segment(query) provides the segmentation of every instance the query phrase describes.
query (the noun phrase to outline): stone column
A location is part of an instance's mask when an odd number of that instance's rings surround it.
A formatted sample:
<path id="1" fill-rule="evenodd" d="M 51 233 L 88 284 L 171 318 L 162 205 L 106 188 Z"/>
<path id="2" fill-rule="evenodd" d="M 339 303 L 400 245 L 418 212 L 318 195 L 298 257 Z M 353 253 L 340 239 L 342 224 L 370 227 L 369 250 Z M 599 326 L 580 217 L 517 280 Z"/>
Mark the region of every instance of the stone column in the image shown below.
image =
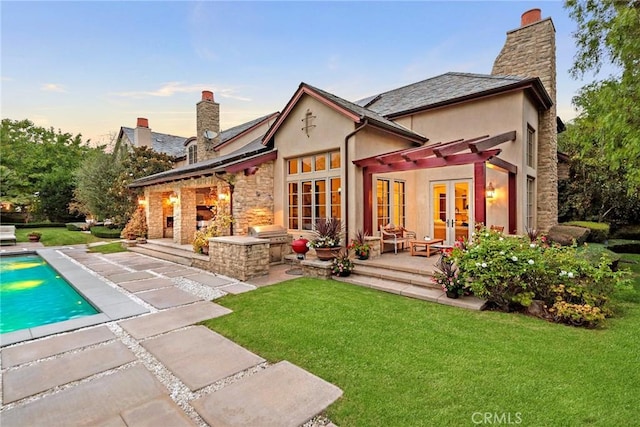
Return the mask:
<path id="1" fill-rule="evenodd" d="M 158 239 L 163 237 L 163 216 L 162 193 L 156 192 L 149 192 L 145 191 L 145 198 L 147 202 L 147 213 L 148 235 L 148 239 Z"/>
<path id="2" fill-rule="evenodd" d="M 180 188 L 178 195 L 179 200 L 174 206 L 174 242 L 181 244 L 189 244 L 192 242 L 194 233 L 196 230 L 196 192 L 195 188 Z"/>

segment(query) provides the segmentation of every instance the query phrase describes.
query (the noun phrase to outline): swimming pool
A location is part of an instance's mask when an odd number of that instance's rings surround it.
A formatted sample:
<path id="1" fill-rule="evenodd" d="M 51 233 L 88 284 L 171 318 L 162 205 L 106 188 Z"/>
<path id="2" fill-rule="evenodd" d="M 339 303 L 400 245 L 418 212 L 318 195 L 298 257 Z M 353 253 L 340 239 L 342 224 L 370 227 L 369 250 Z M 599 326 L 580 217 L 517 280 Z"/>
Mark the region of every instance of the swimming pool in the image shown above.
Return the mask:
<path id="1" fill-rule="evenodd" d="M 5 333 L 50 324 L 81 317 L 94 315 L 99 312 L 38 255 L 25 255 L 21 256 L 6 256 L 0 257 L 0 333 Z"/>

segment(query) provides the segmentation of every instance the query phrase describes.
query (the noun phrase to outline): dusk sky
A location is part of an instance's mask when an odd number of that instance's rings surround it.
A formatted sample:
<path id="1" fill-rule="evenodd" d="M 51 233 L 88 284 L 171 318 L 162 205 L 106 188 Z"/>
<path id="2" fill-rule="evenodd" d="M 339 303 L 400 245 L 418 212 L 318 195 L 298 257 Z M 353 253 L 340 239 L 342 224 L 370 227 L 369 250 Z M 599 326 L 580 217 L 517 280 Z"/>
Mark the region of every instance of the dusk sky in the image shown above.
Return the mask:
<path id="1" fill-rule="evenodd" d="M 392 2 L 277 2 L 159 1 L 17 2 L 1 1 L 1 118 L 29 119 L 41 126 L 57 128 L 104 144 L 122 126 L 135 127 L 136 117 L 147 117 L 153 131 L 183 136 L 195 136 L 195 105 L 202 90 L 212 90 L 221 106 L 221 122 L 224 129 L 282 109 L 302 81 L 352 101 L 451 71 L 489 74 L 494 60 L 504 43 L 507 31 L 519 27 L 521 14 L 532 8 L 541 7 L 543 18 L 552 17 L 557 33 L 558 89 L 558 115 L 567 122 L 576 115 L 570 101 L 578 89 L 594 77 L 589 75 L 582 81 L 574 81 L 568 74 L 576 49 L 572 34 L 576 27 L 560 1 Z"/>

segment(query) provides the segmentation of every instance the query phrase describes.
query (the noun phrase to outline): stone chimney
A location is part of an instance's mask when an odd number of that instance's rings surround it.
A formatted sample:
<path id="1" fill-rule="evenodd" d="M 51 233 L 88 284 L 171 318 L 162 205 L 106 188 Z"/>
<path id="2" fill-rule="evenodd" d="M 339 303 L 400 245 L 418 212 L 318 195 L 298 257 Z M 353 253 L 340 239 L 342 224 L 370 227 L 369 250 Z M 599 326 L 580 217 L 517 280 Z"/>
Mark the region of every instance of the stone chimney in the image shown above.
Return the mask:
<path id="1" fill-rule="evenodd" d="M 214 94 L 210 91 L 202 91 L 202 100 L 196 105 L 197 121 L 197 140 L 198 162 L 216 157 L 220 154 L 213 148 L 220 143 L 220 125 L 219 112 L 220 108 L 219 104 L 214 101 Z"/>
<path id="2" fill-rule="evenodd" d="M 551 18 L 542 19 L 540 9 L 532 9 L 521 15 L 521 26 L 508 32 L 506 41 L 493 66 L 492 75 L 512 75 L 524 77 L 539 77 L 554 104 L 549 110 L 539 113 L 538 146 L 537 181 L 537 229 L 547 232 L 553 225 L 557 224 L 558 208 L 557 203 L 557 139 L 556 116 L 556 54 L 555 29 Z"/>
<path id="3" fill-rule="evenodd" d="M 134 131 L 134 145 L 138 147 L 145 146 L 151 148 L 152 144 L 151 139 L 151 131 L 149 127 L 148 120 L 147 118 L 137 118 L 137 125 Z"/>

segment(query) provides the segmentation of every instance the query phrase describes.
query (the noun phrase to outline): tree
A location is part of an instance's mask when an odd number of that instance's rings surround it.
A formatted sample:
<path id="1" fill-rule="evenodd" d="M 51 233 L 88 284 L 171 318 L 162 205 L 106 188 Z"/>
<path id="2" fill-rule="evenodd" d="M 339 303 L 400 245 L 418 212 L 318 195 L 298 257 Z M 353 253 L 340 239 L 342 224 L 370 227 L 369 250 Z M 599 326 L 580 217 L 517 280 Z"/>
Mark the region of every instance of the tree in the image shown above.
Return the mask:
<path id="1" fill-rule="evenodd" d="M 138 192 L 127 187 L 136 179 L 171 169 L 173 165 L 173 157 L 156 152 L 147 147 L 131 147 L 117 140 L 112 153 L 107 153 L 102 146 L 102 150 L 86 159 L 76 173 L 77 188 L 74 194 L 76 202 L 73 206 L 76 210 L 100 219 L 110 219 L 117 225 L 124 225 L 134 212 L 137 205 Z"/>
<path id="2" fill-rule="evenodd" d="M 607 166 L 623 184 L 623 190 L 630 196 L 637 196 L 640 191 L 640 0 L 567 0 L 565 6 L 579 26 L 574 35 L 578 48 L 571 74 L 578 78 L 590 71 L 599 72 L 604 64 L 610 63 L 620 68 L 620 76 L 611 76 L 604 80 L 583 87 L 573 101 L 579 110 L 571 143 L 576 149 L 576 157 L 582 161 L 597 160 L 598 164 Z"/>
<path id="3" fill-rule="evenodd" d="M 38 205 L 43 213 L 55 210 L 58 206 L 49 206 L 47 200 L 36 200 L 36 194 L 42 193 L 43 185 L 55 176 L 58 184 L 65 187 L 73 184 L 71 172 L 79 165 L 81 160 L 91 149 L 88 145 L 88 141 L 84 142 L 80 134 L 74 136 L 69 133 L 64 133 L 60 130 L 56 131 L 52 128 L 47 129 L 42 127 L 36 126 L 29 120 L 16 121 L 9 119 L 3 119 L 0 137 L 0 158 L 2 162 L 0 169 L 0 177 L 2 181 L 0 188 L 1 199 L 22 206 Z M 61 205 L 66 209 L 70 199 L 62 199 L 57 197 L 54 203 Z M 66 182 L 61 181 L 66 176 Z"/>

